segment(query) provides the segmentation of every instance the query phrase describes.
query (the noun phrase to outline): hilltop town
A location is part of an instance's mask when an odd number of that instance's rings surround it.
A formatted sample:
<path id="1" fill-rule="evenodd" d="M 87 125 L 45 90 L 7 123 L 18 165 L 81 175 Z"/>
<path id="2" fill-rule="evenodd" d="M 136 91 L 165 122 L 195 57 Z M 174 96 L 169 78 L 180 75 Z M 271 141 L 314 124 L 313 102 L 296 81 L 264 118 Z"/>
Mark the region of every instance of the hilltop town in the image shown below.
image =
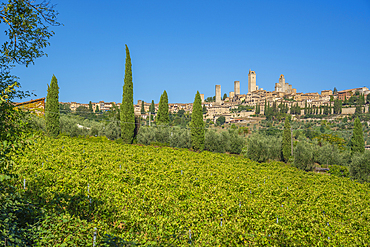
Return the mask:
<path id="1" fill-rule="evenodd" d="M 287 105 L 289 109 L 293 106 L 300 106 L 303 115 L 303 107 L 313 107 L 318 108 L 330 105 L 334 100 L 338 99 L 344 102 L 347 99 L 356 94 L 360 94 L 366 97 L 370 92 L 369 88 L 365 87 L 353 88 L 340 91 L 328 89 L 317 92 L 302 93 L 297 91 L 292 85 L 285 82 L 285 78 L 283 74 L 280 75 L 273 91 L 267 91 L 257 85 L 257 75 L 255 71 L 249 70 L 248 77 L 248 93 L 240 93 L 240 81 L 234 81 L 234 91 L 227 93 L 222 96 L 221 85 L 215 85 L 215 96 L 204 99 L 204 94 L 201 94 L 202 103 L 206 110 L 204 116 L 204 120 L 210 119 L 214 121 L 219 117 L 224 115 L 226 122 L 231 122 L 236 121 L 240 122 L 255 114 L 257 104 L 260 109 L 260 113 L 263 114 L 266 102 L 270 106 L 275 102 L 282 103 Z M 148 116 L 151 103 L 139 101 L 134 105 L 135 115 L 141 115 L 144 119 Z M 169 112 L 174 113 L 183 110 L 188 113 L 192 112 L 192 103 L 169 103 Z M 98 109 L 101 111 L 109 111 L 114 105 L 118 106 L 122 103 L 98 101 L 100 102 L 91 102 L 93 109 Z M 82 106 L 89 108 L 89 104 L 85 104 L 74 102 L 59 102 L 62 104 L 67 104 L 73 112 L 79 107 Z M 355 108 L 343 108 L 342 114 L 354 114 Z M 232 111 L 240 106 L 249 106 L 251 110 Z M 146 114 L 141 113 L 142 103 L 143 103 Z M 158 109 L 158 102 L 155 106 L 156 112 Z"/>

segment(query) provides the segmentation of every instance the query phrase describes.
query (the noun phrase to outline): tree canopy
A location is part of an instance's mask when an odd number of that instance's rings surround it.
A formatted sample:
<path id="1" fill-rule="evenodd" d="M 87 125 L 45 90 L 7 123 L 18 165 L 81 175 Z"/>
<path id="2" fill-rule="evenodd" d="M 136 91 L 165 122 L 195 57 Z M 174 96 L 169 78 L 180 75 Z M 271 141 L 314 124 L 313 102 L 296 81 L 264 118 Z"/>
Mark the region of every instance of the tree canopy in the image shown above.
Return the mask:
<path id="1" fill-rule="evenodd" d="M 196 150 L 202 151 L 204 148 L 204 144 L 205 132 L 204 127 L 203 114 L 201 98 L 198 90 L 197 92 L 194 101 L 193 105 L 193 109 L 191 117 L 191 125 L 190 123 L 191 129 L 191 141 L 193 149 Z"/>
<path id="2" fill-rule="evenodd" d="M 133 101 L 133 90 L 132 71 L 132 67 L 130 55 L 129 50 L 126 44 L 126 56 L 125 71 L 122 102 L 120 109 L 121 131 L 121 137 L 124 143 L 130 144 L 133 142 L 135 126 L 135 119 Z"/>

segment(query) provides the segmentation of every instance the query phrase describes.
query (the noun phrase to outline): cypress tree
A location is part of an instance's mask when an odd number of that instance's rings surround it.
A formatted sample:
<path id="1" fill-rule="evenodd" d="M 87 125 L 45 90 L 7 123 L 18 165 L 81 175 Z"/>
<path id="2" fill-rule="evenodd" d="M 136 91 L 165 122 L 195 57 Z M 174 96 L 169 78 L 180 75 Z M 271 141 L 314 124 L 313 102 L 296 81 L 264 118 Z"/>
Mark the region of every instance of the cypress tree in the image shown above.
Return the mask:
<path id="1" fill-rule="evenodd" d="M 307 101 L 305 101 L 305 105 L 304 112 L 305 116 L 307 113 Z"/>
<path id="2" fill-rule="evenodd" d="M 204 126 L 203 115 L 201 98 L 199 92 L 198 90 L 197 92 L 194 100 L 190 126 L 191 128 L 191 139 L 192 149 L 202 151 L 204 148 L 204 143 L 205 135 Z"/>
<path id="3" fill-rule="evenodd" d="M 351 140 L 351 154 L 358 152 L 363 153 L 364 153 L 365 149 L 364 137 L 363 136 L 362 125 L 358 117 L 355 119 L 353 133 Z"/>
<path id="4" fill-rule="evenodd" d="M 89 110 L 92 114 L 93 110 L 92 103 L 93 102 L 89 101 Z"/>
<path id="5" fill-rule="evenodd" d="M 227 94 L 225 93 L 223 96 L 222 100 L 225 100 L 227 98 Z"/>
<path id="6" fill-rule="evenodd" d="M 141 110 L 141 114 L 145 114 L 144 101 L 142 101 Z"/>
<path id="7" fill-rule="evenodd" d="M 283 158 L 286 163 L 288 161 L 290 156 L 291 156 L 291 135 L 290 122 L 288 117 L 286 117 L 285 120 L 283 136 L 282 151 Z"/>
<path id="8" fill-rule="evenodd" d="M 168 97 L 166 91 L 164 91 L 160 98 L 159 106 L 157 114 L 157 120 L 156 118 L 157 125 L 165 125 L 169 124 L 169 115 L 168 108 L 169 110 L 168 103 Z"/>
<path id="9" fill-rule="evenodd" d="M 95 113 L 99 113 L 99 108 L 97 104 L 96 106 Z"/>
<path id="10" fill-rule="evenodd" d="M 46 130 L 48 135 L 53 137 L 57 137 L 59 133 L 60 129 L 60 125 L 59 100 L 59 89 L 57 79 L 54 74 L 51 81 L 50 86 L 48 84 L 46 103 L 45 107 L 46 113 L 45 111 Z"/>
<path id="11" fill-rule="evenodd" d="M 155 107 L 154 100 L 152 100 L 149 110 L 153 115 L 155 112 Z"/>
<path id="12" fill-rule="evenodd" d="M 126 56 L 125 71 L 122 102 L 120 109 L 121 133 L 121 137 L 124 143 L 130 144 L 133 142 L 135 126 L 135 119 L 133 101 L 133 90 L 132 71 L 132 67 L 130 55 L 129 50 L 126 44 Z"/>

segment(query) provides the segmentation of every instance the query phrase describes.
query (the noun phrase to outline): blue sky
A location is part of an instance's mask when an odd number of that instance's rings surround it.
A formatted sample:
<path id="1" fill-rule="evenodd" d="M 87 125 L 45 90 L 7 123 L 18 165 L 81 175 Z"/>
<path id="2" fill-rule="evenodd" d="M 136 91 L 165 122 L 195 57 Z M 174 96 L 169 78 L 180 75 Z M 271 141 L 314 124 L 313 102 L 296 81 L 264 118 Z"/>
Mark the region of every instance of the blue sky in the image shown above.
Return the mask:
<path id="1" fill-rule="evenodd" d="M 340 90 L 363 86 L 370 87 L 370 0 L 334 1 L 275 1 L 219 0 L 157 1 L 149 0 L 119 1 L 52 0 L 60 14 L 58 19 L 65 26 L 54 27 L 55 36 L 50 39 L 51 46 L 45 49 L 49 56 L 35 60 L 35 64 L 27 68 L 19 66 L 12 71 L 18 75 L 23 89 L 37 93 L 37 98 L 46 96 L 47 86 L 53 74 L 57 77 L 60 89 L 60 101 L 67 102 L 73 101 L 84 103 L 91 101 L 121 102 L 125 60 L 125 44 L 129 46 L 132 63 L 134 90 L 134 104 L 140 99 L 150 103 L 152 99 L 157 103 L 163 90 L 167 91 L 171 103 L 193 102 L 197 89 L 207 97 L 214 95 L 215 85 L 220 83 L 222 94 L 233 91 L 233 81 L 238 80 L 241 84 L 241 93 L 247 93 L 248 73 L 249 69 L 256 71 L 257 77 L 257 85 L 271 92 L 281 73 L 285 75 L 286 81 L 300 92 L 315 92 L 336 87 Z"/>

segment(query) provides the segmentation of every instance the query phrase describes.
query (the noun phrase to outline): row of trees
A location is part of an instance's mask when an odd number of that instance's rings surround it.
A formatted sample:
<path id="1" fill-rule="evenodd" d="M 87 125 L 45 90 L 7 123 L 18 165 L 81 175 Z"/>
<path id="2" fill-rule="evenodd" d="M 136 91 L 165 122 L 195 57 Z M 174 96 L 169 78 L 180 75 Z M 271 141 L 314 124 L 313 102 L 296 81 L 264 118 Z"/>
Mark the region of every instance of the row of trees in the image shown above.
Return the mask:
<path id="1" fill-rule="evenodd" d="M 122 103 L 119 110 L 117 106 L 113 106 L 112 112 L 116 111 L 119 112 L 120 117 L 121 137 L 123 143 L 129 144 L 133 143 L 138 131 L 137 128 L 138 123 L 135 119 L 133 99 L 132 65 L 128 47 L 126 46 L 126 54 L 125 73 L 123 89 Z M 50 86 L 48 84 L 48 90 L 45 108 L 46 131 L 48 135 L 55 137 L 59 135 L 60 129 L 59 89 L 56 77 L 53 75 Z M 204 133 L 203 110 L 201 99 L 199 92 L 197 91 L 193 105 L 193 110 L 190 123 L 192 148 L 200 151 L 204 149 Z M 157 126 L 168 126 L 170 121 L 168 103 L 168 96 L 166 91 L 164 91 L 160 98 L 159 106 L 156 118 Z M 154 113 L 155 111 L 154 100 L 150 107 L 150 112 Z M 90 101 L 88 112 L 92 113 L 93 111 L 91 102 Z"/>
<path id="2" fill-rule="evenodd" d="M 365 150 L 365 145 L 362 125 L 358 117 L 355 119 L 353 132 L 347 147 L 344 144 L 344 140 L 334 135 L 326 134 L 322 134 L 315 138 L 309 139 L 302 135 L 297 136 L 294 142 L 291 133 L 289 117 L 285 119 L 284 129 L 281 137 L 280 131 L 271 135 L 270 132 L 263 131 L 259 131 L 255 133 L 248 138 L 248 142 L 246 155 L 251 159 L 260 162 L 265 162 L 269 160 L 277 160 L 291 163 L 298 168 L 303 170 L 310 171 L 315 167 L 314 162 L 323 165 L 337 165 L 349 167 L 351 177 L 362 182 L 366 181 L 370 183 L 370 164 L 369 162 L 370 152 Z"/>

